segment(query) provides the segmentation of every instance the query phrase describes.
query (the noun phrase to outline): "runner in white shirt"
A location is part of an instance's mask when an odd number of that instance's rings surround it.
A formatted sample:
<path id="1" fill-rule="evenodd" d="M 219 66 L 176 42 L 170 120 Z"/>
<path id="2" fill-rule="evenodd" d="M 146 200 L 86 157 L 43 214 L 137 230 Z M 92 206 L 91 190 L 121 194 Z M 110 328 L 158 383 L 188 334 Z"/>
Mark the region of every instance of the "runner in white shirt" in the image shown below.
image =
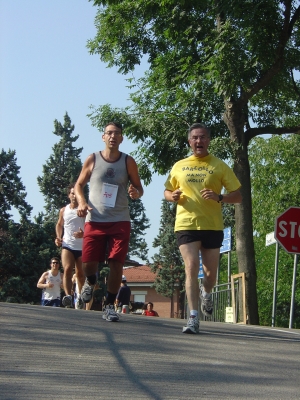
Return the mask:
<path id="1" fill-rule="evenodd" d="M 73 303 L 72 298 L 72 278 L 74 267 L 77 279 L 78 288 L 80 293 L 85 280 L 82 265 L 82 242 L 85 218 L 79 217 L 78 218 L 77 211 L 78 204 L 74 192 L 74 183 L 68 186 L 68 196 L 70 200 L 70 204 L 62 208 L 59 213 L 59 217 L 56 226 L 56 236 L 55 243 L 58 247 L 62 246 L 62 263 L 64 271 L 63 284 L 65 295 L 61 303 L 66 307 L 72 307 Z M 83 303 L 79 295 L 76 309 L 77 308 L 83 308 Z"/>

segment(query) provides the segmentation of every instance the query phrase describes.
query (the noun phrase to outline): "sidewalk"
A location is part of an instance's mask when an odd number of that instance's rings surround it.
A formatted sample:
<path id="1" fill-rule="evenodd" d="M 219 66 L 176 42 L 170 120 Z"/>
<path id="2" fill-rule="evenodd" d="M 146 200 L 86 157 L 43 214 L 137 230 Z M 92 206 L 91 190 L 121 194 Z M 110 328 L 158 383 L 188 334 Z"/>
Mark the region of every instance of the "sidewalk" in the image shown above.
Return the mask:
<path id="1" fill-rule="evenodd" d="M 121 321 L 115 324 L 102 319 L 102 312 L 0 303 L 1 327 L 0 346 L 0 400 L 26 399 L 30 400 L 51 399 L 157 399 L 250 399 L 300 399 L 299 363 L 300 357 L 300 330 L 292 330 L 207 322 L 201 323 L 199 335 L 185 335 L 181 333 L 184 320 L 155 318 L 132 315 L 121 315 Z"/>

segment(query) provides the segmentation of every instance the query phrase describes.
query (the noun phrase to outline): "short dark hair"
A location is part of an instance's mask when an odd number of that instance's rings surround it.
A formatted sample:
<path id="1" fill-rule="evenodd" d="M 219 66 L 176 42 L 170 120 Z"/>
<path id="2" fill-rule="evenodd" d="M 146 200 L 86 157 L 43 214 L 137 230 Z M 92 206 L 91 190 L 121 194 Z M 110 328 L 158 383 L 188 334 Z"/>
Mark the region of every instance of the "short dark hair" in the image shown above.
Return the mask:
<path id="1" fill-rule="evenodd" d="M 50 265 L 53 261 L 57 261 L 60 265 L 60 261 L 58 257 L 52 257 L 50 261 Z"/>
<path id="2" fill-rule="evenodd" d="M 105 128 L 106 130 L 107 126 L 112 125 L 120 129 L 122 133 L 123 129 L 122 124 L 121 124 L 117 122 L 109 122 L 105 125 L 104 130 L 105 132 Z"/>
<path id="3" fill-rule="evenodd" d="M 71 188 L 72 190 L 75 186 L 76 182 L 72 183 L 70 183 L 67 188 L 67 194 L 69 195 L 71 191 Z"/>
<path id="4" fill-rule="evenodd" d="M 148 304 L 152 305 L 153 308 L 153 303 L 151 302 L 147 302 L 147 305 L 150 305 Z"/>
<path id="5" fill-rule="evenodd" d="M 195 123 L 191 125 L 188 130 L 188 138 L 190 138 L 190 136 L 191 132 L 195 129 L 205 129 L 207 132 L 207 134 L 210 138 L 210 132 L 211 132 L 210 128 L 205 125 L 206 124 L 200 123 Z"/>

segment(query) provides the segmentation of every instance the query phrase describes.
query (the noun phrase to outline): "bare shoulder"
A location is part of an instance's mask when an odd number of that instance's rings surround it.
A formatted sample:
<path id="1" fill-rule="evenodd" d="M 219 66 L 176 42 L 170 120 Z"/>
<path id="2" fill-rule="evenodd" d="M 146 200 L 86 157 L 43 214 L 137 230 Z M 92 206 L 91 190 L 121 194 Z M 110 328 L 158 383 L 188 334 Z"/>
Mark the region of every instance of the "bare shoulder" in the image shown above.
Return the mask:
<path id="1" fill-rule="evenodd" d="M 40 279 L 40 280 L 44 280 L 48 278 L 49 274 L 49 271 L 47 271 L 43 273 Z"/>
<path id="2" fill-rule="evenodd" d="M 127 154 L 127 163 L 132 165 L 136 165 L 136 163 L 135 159 L 131 156 Z"/>
<path id="3" fill-rule="evenodd" d="M 86 159 L 84 162 L 84 166 L 89 166 L 90 164 L 94 164 L 95 157 L 95 153 L 91 153 Z"/>

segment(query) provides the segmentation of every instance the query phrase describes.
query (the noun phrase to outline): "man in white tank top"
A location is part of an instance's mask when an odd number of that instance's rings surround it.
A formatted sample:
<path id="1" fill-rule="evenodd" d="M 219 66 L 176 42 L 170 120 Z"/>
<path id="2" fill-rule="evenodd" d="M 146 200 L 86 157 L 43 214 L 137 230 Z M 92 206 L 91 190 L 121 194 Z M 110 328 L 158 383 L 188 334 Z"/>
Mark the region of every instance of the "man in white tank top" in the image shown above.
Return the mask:
<path id="1" fill-rule="evenodd" d="M 61 299 L 60 301 L 61 295 L 61 290 L 62 286 L 63 274 L 59 271 L 60 263 L 58 257 L 53 257 L 50 262 L 50 267 L 51 269 L 43 273 L 38 282 L 37 287 L 44 290 L 43 291 L 41 305 L 44 306 L 60 307 Z"/>
<path id="2" fill-rule="evenodd" d="M 72 291 L 72 279 L 74 267 L 77 279 L 79 293 L 80 293 L 85 279 L 82 266 L 82 245 L 84 225 L 84 218 L 77 216 L 77 210 L 78 204 L 74 192 L 74 184 L 70 184 L 67 191 L 70 202 L 67 206 L 61 208 L 56 226 L 56 236 L 55 243 L 58 247 L 62 246 L 62 253 L 61 253 L 63 269 L 64 269 L 63 284 L 65 295 L 62 301 L 63 305 L 68 308 L 73 306 Z M 82 309 L 84 305 L 79 295 L 76 303 L 77 307 Z"/>
<path id="3" fill-rule="evenodd" d="M 78 215 L 86 218 L 85 230 L 83 242 L 83 264 L 86 277 L 85 283 L 81 292 L 82 300 L 87 303 L 91 300 L 96 282 L 96 276 L 99 262 L 107 261 L 110 269 L 107 285 L 107 291 L 103 319 L 113 322 L 119 321 L 119 316 L 115 313 L 114 304 L 121 281 L 125 259 L 127 254 L 130 234 L 130 219 L 128 205 L 127 192 L 132 199 L 138 199 L 143 195 L 143 191 L 136 162 L 131 156 L 120 152 L 119 147 L 123 140 L 122 125 L 115 122 L 109 122 L 105 127 L 102 139 L 105 144 L 104 150 L 91 154 L 84 163 L 82 170 L 74 188 L 78 204 Z M 84 198 L 84 187 L 89 181 L 89 202 Z"/>

